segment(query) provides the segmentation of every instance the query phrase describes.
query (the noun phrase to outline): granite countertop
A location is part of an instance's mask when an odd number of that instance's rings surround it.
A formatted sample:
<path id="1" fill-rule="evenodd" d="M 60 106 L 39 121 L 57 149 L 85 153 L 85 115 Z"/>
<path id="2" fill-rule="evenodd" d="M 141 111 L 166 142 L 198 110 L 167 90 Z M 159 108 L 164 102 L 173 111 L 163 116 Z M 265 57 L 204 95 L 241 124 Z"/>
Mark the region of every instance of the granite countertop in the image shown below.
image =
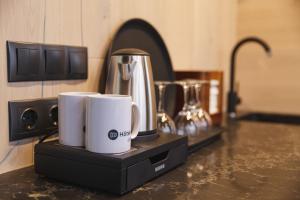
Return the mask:
<path id="1" fill-rule="evenodd" d="M 8 200 L 11 199 L 82 199 L 156 199 L 210 199 L 214 200 L 239 199 L 243 200 L 252 199 L 261 199 L 265 200 L 272 199 L 285 200 L 300 199 L 300 126 L 251 122 L 236 122 L 228 125 L 228 130 L 222 134 L 222 139 L 189 156 L 187 162 L 170 172 L 121 197 L 116 196 L 79 187 L 65 184 L 37 176 L 34 172 L 33 167 L 26 168 L 0 175 L 0 199 Z"/>

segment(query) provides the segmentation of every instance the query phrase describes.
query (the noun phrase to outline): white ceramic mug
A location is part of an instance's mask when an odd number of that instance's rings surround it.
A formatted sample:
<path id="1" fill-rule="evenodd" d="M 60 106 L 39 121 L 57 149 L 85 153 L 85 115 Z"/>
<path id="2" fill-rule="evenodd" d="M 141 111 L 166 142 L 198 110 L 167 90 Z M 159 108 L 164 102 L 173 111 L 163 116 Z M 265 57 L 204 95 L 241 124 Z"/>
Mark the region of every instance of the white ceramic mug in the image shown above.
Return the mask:
<path id="1" fill-rule="evenodd" d="M 75 146 L 84 146 L 85 142 L 85 124 L 86 104 L 85 100 L 88 95 L 100 95 L 99 93 L 89 92 L 66 92 L 58 94 L 58 103 L 59 111 L 58 115 L 59 129 L 59 142 L 64 145 Z"/>
<path id="2" fill-rule="evenodd" d="M 92 95 L 87 97 L 86 104 L 86 141 L 85 145 L 87 150 L 92 152 L 101 153 L 121 153 L 130 150 L 131 144 L 131 140 L 137 137 L 140 118 L 140 112 L 137 106 L 132 100 L 131 96 L 125 95 L 101 95 L 97 96 Z M 131 119 L 133 119 L 133 124 L 131 120 Z"/>

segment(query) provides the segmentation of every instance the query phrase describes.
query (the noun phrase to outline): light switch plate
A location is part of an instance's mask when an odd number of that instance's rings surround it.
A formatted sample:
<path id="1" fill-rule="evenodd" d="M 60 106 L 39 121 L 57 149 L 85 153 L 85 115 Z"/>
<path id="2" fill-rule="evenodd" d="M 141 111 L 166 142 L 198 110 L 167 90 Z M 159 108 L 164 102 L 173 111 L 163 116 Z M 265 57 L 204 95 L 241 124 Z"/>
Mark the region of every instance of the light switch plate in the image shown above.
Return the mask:
<path id="1" fill-rule="evenodd" d="M 88 79 L 88 52 L 86 47 L 75 46 L 55 45 L 46 44 L 30 43 L 15 42 L 7 41 L 7 76 L 8 82 L 31 81 L 58 80 L 65 80 Z"/>

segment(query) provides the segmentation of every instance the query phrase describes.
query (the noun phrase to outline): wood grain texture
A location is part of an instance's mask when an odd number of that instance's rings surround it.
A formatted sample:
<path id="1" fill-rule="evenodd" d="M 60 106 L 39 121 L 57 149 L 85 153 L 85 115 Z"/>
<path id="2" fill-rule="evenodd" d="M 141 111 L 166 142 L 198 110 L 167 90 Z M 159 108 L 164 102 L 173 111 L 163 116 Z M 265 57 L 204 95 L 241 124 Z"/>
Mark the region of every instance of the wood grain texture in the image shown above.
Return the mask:
<path id="1" fill-rule="evenodd" d="M 222 71 L 223 69 L 223 89 L 224 93 L 223 98 L 223 111 L 225 112 L 227 108 L 227 92 L 229 88 L 229 79 L 230 59 L 230 55 L 234 45 L 236 41 L 236 37 L 237 15 L 237 4 L 238 0 L 226 0 L 220 2 L 220 17 L 221 19 L 219 27 L 220 36 L 221 40 L 220 43 L 220 47 L 218 48 L 219 54 L 219 64 L 221 68 Z"/>
<path id="2" fill-rule="evenodd" d="M 272 56 L 270 59 L 259 45 L 253 44 L 245 45 L 239 53 L 237 61 L 237 79 L 239 83 L 239 93 L 243 100 L 242 105 L 238 108 L 241 110 L 250 110 L 285 113 L 300 114 L 300 108 L 299 104 L 300 100 L 300 81 L 299 81 L 300 67 L 300 1 L 296 0 L 267 0 L 263 1 L 255 0 L 245 0 L 239 1 L 238 14 L 238 37 L 241 38 L 251 35 L 259 36 L 269 43 L 272 49 Z"/>
<path id="3" fill-rule="evenodd" d="M 2 136 L 0 142 L 0 161 L 8 151 L 14 148 L 5 162 L 0 163 L 0 173 L 32 164 L 33 152 L 33 144 L 31 139 L 21 141 L 22 144 L 8 144 L 8 138 L 7 101 L 14 99 L 25 99 L 57 96 L 60 92 L 71 91 L 97 91 L 102 65 L 106 50 L 116 31 L 124 21 L 134 18 L 141 18 L 152 24 L 160 33 L 165 42 L 170 53 L 173 65 L 175 70 L 205 70 L 225 69 L 223 53 L 227 53 L 231 39 L 224 41 L 224 37 L 232 36 L 233 24 L 231 24 L 233 7 L 235 0 L 214 1 L 204 0 L 124 0 L 0 0 L 0 90 L 1 94 L 0 111 L 0 119 L 3 125 L 0 129 Z M 6 40 L 47 43 L 54 44 L 87 46 L 89 55 L 88 62 L 88 80 L 55 81 L 11 83 L 7 83 L 6 60 L 6 49 L 5 44 Z"/>
<path id="4" fill-rule="evenodd" d="M 132 18 L 141 18 L 146 20 L 154 26 L 160 33 L 166 44 L 170 54 L 173 64 L 175 70 L 200 70 L 204 68 L 207 70 L 213 70 L 222 68 L 220 65 L 220 48 L 222 48 L 222 40 L 224 32 L 220 31 L 222 23 L 225 18 L 222 14 L 231 14 L 227 12 L 221 12 L 222 6 L 226 9 L 231 9 L 225 4 L 231 2 L 227 0 L 223 3 L 215 1 L 199 0 L 189 0 L 185 1 L 177 0 L 164 0 L 166 1 L 154 0 L 150 1 L 144 0 L 137 1 L 133 0 L 129 1 L 115 0 L 111 2 L 111 23 L 110 28 L 113 33 L 122 22 Z"/>
<path id="5" fill-rule="evenodd" d="M 45 23 L 45 43 L 81 46 L 83 42 L 82 39 L 82 23 L 81 19 L 82 13 L 81 0 L 46 0 Z M 67 81 L 44 81 L 43 86 L 43 97 L 53 97 L 57 96 L 59 92 L 75 91 L 79 91 L 83 90 L 82 86 L 87 81 L 83 80 L 69 80 Z"/>
<path id="6" fill-rule="evenodd" d="M 27 0 L 21 1 L 15 0 L 9 1 L 1 0 L 0 3 L 0 92 L 1 96 L 0 107 L 0 119 L 1 123 L 0 130 L 1 137 L 0 144 L 0 160 L 6 159 L 0 163 L 0 173 L 27 166 L 32 164 L 32 157 L 33 145 L 31 139 L 15 143 L 9 143 L 8 136 L 8 101 L 21 99 L 40 98 L 42 89 L 41 82 L 11 83 L 7 83 L 7 71 L 6 42 L 7 40 L 20 41 L 43 42 L 43 35 L 44 5 L 44 1 L 34 0 Z"/>
<path id="7" fill-rule="evenodd" d="M 110 28 L 110 18 L 111 14 L 110 12 L 111 0 L 90 0 L 88 1 L 82 1 L 82 15 L 83 41 L 83 45 L 88 47 L 88 53 L 90 58 L 104 58 L 106 51 L 104 51 L 108 48 L 112 35 Z"/>

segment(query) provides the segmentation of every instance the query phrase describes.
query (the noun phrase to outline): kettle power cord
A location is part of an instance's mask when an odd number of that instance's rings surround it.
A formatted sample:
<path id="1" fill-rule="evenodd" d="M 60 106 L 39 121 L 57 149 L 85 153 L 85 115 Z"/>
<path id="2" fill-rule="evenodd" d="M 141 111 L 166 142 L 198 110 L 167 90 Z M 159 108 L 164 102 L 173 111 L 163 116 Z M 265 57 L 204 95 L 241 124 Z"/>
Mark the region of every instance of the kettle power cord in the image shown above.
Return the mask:
<path id="1" fill-rule="evenodd" d="M 58 130 L 57 129 L 55 130 L 51 132 L 50 132 L 41 138 L 38 143 L 42 143 L 48 138 L 58 133 Z"/>
<path id="2" fill-rule="evenodd" d="M 19 144 L 17 143 L 15 143 L 17 144 L 10 148 L 10 149 L 6 154 L 0 161 L 0 165 L 2 165 L 4 162 L 9 156 L 12 152 L 16 146 L 17 145 Z"/>
<path id="3" fill-rule="evenodd" d="M 15 148 L 19 143 L 18 141 L 14 146 L 9 149 L 8 151 L 0 161 L 0 165 L 2 165 L 6 160 Z M 58 132 L 57 128 L 56 130 L 50 132 L 41 138 L 38 143 L 42 143 L 48 138 L 51 136 L 52 136 L 58 133 Z"/>

